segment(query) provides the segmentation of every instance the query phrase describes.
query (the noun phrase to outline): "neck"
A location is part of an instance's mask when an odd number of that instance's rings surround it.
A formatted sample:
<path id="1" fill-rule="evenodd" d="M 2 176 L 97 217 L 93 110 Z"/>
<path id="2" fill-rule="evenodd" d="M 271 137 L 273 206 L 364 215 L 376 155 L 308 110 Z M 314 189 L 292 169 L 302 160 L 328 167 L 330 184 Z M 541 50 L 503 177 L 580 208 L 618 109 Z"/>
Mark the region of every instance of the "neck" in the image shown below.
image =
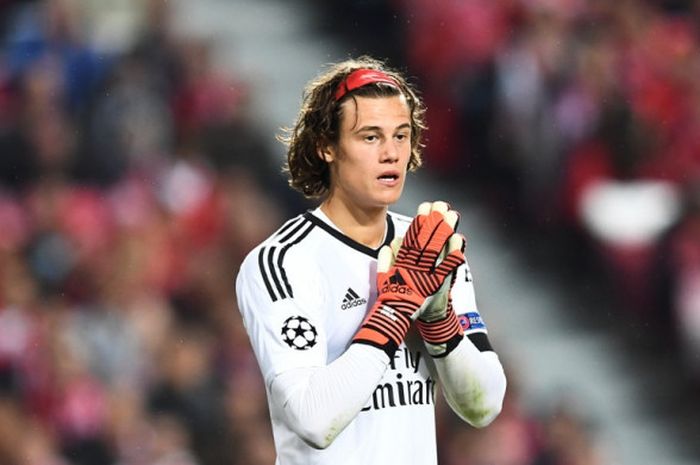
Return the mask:
<path id="1" fill-rule="evenodd" d="M 384 239 L 386 227 L 386 216 L 388 207 L 379 207 L 370 209 L 357 207 L 353 208 L 336 199 L 329 197 L 320 206 L 321 210 L 340 230 L 343 234 L 357 242 L 373 249 L 379 247 Z"/>

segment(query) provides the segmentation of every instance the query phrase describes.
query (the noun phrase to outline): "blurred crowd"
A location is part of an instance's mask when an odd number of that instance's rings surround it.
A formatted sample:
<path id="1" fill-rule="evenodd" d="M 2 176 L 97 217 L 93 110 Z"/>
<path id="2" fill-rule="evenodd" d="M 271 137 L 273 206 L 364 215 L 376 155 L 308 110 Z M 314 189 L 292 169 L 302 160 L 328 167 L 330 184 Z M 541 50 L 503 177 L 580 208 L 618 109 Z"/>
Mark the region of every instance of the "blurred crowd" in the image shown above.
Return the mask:
<path id="1" fill-rule="evenodd" d="M 534 1 L 504 0 L 451 1 L 436 9 L 430 0 L 400 0 L 393 3 L 404 35 L 396 54 L 419 77 L 428 109 L 428 165 L 444 178 L 479 194 L 512 234 L 527 237 L 522 243 L 529 249 L 548 249 L 559 272 L 577 282 L 595 283 L 585 292 L 610 295 L 612 304 L 600 309 L 589 309 L 586 317 L 613 322 L 653 351 L 671 351 L 684 361 L 681 377 L 696 385 L 700 380 L 700 80 L 700 3 L 679 1 L 665 2 L 585 0 Z M 534 463 L 583 464 L 596 463 L 594 438 L 586 435 L 575 412 L 561 412 L 536 425 L 549 440 L 549 452 L 532 462 L 532 446 L 521 433 L 532 419 L 519 413 L 515 402 L 487 432 L 462 431 L 469 441 L 496 441 L 504 447 L 476 447 L 487 456 L 465 461 L 448 453 L 446 463 Z M 616 314 L 612 319 L 604 315 L 611 307 Z"/>
<path id="2" fill-rule="evenodd" d="M 515 234 L 528 232 L 530 248 L 550 248 L 558 244 L 561 272 L 577 279 L 594 274 L 611 295 L 622 325 L 638 331 L 642 338 L 658 341 L 657 349 L 674 348 L 683 359 L 687 378 L 700 382 L 700 80 L 700 4 L 691 1 L 581 0 L 525 1 L 517 0 L 449 1 L 439 10 L 426 0 L 408 0 L 393 2 L 405 35 L 399 52 L 424 85 L 430 131 L 428 164 L 437 172 L 480 193 L 481 197 L 511 225 Z"/>
<path id="3" fill-rule="evenodd" d="M 236 309 L 233 281 L 242 257 L 286 218 L 291 202 L 275 193 L 287 189 L 278 167 L 271 168 L 270 144 L 249 121 L 249 86 L 238 77 L 220 72 L 211 59 L 212 45 L 206 38 L 174 31 L 167 1 L 0 1 L 2 47 L 0 51 L 0 465 L 245 465 L 274 463 L 264 390 Z"/>
<path id="4" fill-rule="evenodd" d="M 174 29 L 167 0 L 4 0 L 0 10 L 0 465 L 198 465 L 273 464 L 274 460 L 264 389 L 236 308 L 233 280 L 245 253 L 306 204 L 289 194 L 273 152 L 274 134 L 263 134 L 250 117 L 251 84 L 217 68 L 210 39 Z M 641 2 L 483 0 L 445 2 L 441 9 L 428 0 L 357 2 L 385 11 L 400 49 L 394 50 L 418 79 L 429 110 L 427 169 L 484 193 L 488 203 L 548 237 L 557 234 L 595 254 L 599 267 L 618 291 L 621 311 L 675 335 L 692 371 L 700 367 L 695 355 L 700 344 L 700 89 L 700 46 L 697 27 L 700 14 L 675 1 L 673 7 Z M 510 369 L 508 395 L 503 413 L 490 428 L 477 431 L 462 425 L 440 404 L 439 429 L 441 465 L 595 465 L 608 463 L 595 438 L 595 428 L 569 402 L 535 410 L 518 399 L 517 373 Z"/>

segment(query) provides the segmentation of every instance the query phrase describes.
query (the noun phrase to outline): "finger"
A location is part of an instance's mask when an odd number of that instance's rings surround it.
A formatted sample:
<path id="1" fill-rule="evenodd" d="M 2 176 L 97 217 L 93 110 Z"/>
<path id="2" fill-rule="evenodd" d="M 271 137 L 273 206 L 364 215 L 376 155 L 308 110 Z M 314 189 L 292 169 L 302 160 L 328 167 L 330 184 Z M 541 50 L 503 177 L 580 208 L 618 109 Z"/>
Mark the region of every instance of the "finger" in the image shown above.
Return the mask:
<path id="1" fill-rule="evenodd" d="M 427 215 L 420 214 L 414 217 L 406 232 L 403 240 L 403 244 L 408 247 L 413 248 L 421 248 L 420 235 L 425 225 L 429 218 L 430 213 L 429 211 Z"/>
<path id="2" fill-rule="evenodd" d="M 456 210 L 452 210 L 450 204 L 444 201 L 434 201 L 432 205 L 431 211 L 436 211 L 442 214 L 448 224 L 455 230 L 459 222 L 460 216 Z"/>
<path id="3" fill-rule="evenodd" d="M 437 255 L 446 244 L 448 239 L 454 232 L 453 228 L 445 220 L 442 214 L 438 212 L 431 212 L 426 218 L 425 222 L 418 235 L 418 243 L 423 250 L 433 252 Z"/>
<path id="4" fill-rule="evenodd" d="M 438 259 L 438 265 L 446 256 L 446 255 L 455 250 L 459 250 L 464 253 L 465 247 L 465 240 L 464 236 L 458 233 L 454 233 L 448 240 L 447 244 L 443 248 L 440 253 Z"/>
<path id="5" fill-rule="evenodd" d="M 444 259 L 448 252 L 448 248 L 446 244 L 441 250 L 438 256 L 438 262 Z"/>
<path id="6" fill-rule="evenodd" d="M 443 213 L 446 222 L 451 226 L 453 230 L 455 230 L 458 222 L 459 220 L 459 213 L 454 210 L 450 210 Z"/>
<path id="7" fill-rule="evenodd" d="M 443 201 L 436 201 L 432 203 L 431 207 L 431 211 L 436 211 L 444 215 L 449 211 L 449 204 Z"/>
<path id="8" fill-rule="evenodd" d="M 394 258 L 397 256 L 400 249 L 403 241 L 403 237 L 399 236 L 397 236 L 391 241 L 390 245 Z"/>
<path id="9" fill-rule="evenodd" d="M 461 234 L 458 234 L 461 236 L 462 240 L 462 246 L 461 251 L 464 253 L 466 249 L 467 241 L 465 236 Z"/>
<path id="10" fill-rule="evenodd" d="M 394 262 L 394 255 L 391 247 L 386 245 L 379 250 L 377 262 L 377 273 L 385 273 L 390 269 Z"/>
<path id="11" fill-rule="evenodd" d="M 427 215 L 429 214 L 431 210 L 432 204 L 431 202 L 424 202 L 419 205 L 417 212 L 417 215 Z"/>
<path id="12" fill-rule="evenodd" d="M 452 250 L 445 258 L 437 267 L 434 272 L 440 276 L 446 276 L 454 271 L 462 264 L 466 262 L 465 257 L 461 250 Z"/>
<path id="13" fill-rule="evenodd" d="M 463 252 L 464 250 L 464 246 L 465 242 L 464 237 L 460 234 L 453 234 L 449 239 L 446 248 L 446 253 L 450 253 L 456 250 Z"/>

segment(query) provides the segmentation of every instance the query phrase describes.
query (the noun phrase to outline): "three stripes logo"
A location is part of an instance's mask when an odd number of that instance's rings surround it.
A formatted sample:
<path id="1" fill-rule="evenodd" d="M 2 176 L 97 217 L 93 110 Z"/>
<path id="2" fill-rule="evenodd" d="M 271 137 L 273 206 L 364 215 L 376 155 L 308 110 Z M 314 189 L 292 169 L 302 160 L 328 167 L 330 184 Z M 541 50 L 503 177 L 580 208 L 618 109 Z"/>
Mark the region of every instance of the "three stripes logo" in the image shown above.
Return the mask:
<path id="1" fill-rule="evenodd" d="M 397 269 L 393 275 L 389 278 L 389 282 L 390 284 L 401 285 L 406 285 L 406 283 L 404 279 L 400 273 Z"/>
<path id="2" fill-rule="evenodd" d="M 313 223 L 302 217 L 298 217 L 288 221 L 276 234 L 272 242 L 261 248 L 258 257 L 258 264 L 268 293 L 272 301 L 283 300 L 290 297 L 294 297 L 293 290 L 287 277 L 284 262 L 285 255 L 289 249 L 303 240 L 311 231 L 314 227 Z"/>
<path id="3" fill-rule="evenodd" d="M 352 288 L 348 288 L 342 304 L 340 309 L 345 310 L 355 307 L 366 304 L 367 302 L 366 298 L 361 298 Z"/>

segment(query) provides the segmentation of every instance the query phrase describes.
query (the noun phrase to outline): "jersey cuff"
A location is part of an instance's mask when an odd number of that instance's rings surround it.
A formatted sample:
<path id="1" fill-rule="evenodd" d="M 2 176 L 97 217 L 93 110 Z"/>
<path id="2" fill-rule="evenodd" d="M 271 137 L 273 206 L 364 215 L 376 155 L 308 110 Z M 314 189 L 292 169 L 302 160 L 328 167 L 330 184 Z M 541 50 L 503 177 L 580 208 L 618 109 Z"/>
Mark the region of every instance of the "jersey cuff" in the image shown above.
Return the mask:
<path id="1" fill-rule="evenodd" d="M 473 332 L 466 336 L 472 343 L 480 352 L 494 351 L 491 345 L 487 335 L 485 332 Z"/>
<path id="2" fill-rule="evenodd" d="M 361 340 L 355 340 L 350 346 L 349 350 L 353 350 L 367 357 L 371 357 L 378 361 L 380 361 L 386 365 L 391 361 L 391 357 L 387 351 L 386 347 L 375 344 L 369 341 Z"/>

